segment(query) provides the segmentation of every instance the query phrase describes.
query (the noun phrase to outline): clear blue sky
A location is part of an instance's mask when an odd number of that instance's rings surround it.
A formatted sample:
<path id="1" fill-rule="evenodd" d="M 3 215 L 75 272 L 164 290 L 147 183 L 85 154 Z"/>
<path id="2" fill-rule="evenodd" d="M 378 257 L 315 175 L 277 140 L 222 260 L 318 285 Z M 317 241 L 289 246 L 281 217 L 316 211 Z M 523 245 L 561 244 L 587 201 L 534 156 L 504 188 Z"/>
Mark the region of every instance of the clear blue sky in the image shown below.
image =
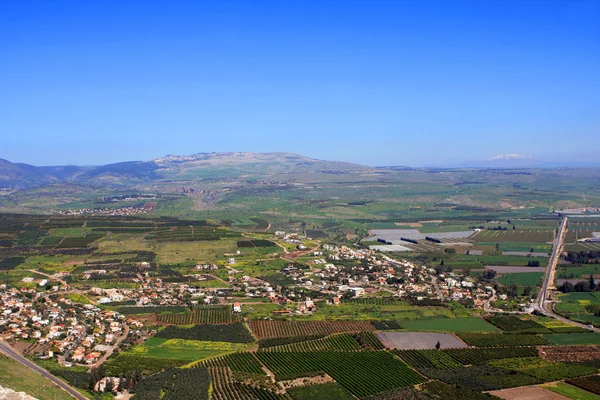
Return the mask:
<path id="1" fill-rule="evenodd" d="M 98 164 L 127 160 L 147 160 L 164 155 L 219 151 L 287 151 L 324 159 L 352 161 L 372 165 L 431 165 L 481 159 L 504 153 L 522 153 L 549 159 L 561 154 L 597 162 L 600 145 L 600 0 L 537 1 L 533 0 L 428 1 L 328 0 L 232 1 L 118 1 L 4 0 L 0 4 L 0 158 L 39 165 L 64 164 Z"/>

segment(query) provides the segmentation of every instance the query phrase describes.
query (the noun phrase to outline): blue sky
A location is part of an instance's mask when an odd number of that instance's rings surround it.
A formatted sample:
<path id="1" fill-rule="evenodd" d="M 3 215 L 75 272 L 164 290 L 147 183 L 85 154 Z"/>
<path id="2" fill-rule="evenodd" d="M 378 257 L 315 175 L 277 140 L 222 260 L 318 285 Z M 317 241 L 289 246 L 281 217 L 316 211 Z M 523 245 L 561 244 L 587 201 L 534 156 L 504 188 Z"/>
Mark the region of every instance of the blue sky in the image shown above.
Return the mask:
<path id="1" fill-rule="evenodd" d="M 276 1 L 51 1 L 3 0 L 0 9 L 0 158 L 39 165 L 64 164 L 99 164 L 128 160 L 147 160 L 164 155 L 219 151 L 288 151 L 323 159 L 350 161 L 373 165 L 446 165 L 508 153 L 523 153 L 550 160 L 562 156 L 597 162 L 600 133 L 600 0 L 533 1 L 432 1 L 328 0 Z"/>

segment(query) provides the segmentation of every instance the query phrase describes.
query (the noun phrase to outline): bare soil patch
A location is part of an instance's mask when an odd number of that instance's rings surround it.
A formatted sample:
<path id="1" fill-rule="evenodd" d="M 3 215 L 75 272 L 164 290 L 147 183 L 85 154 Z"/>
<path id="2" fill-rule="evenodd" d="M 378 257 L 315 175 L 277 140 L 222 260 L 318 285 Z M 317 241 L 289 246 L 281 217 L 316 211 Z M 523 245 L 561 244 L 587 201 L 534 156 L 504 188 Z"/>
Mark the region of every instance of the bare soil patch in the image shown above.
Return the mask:
<path id="1" fill-rule="evenodd" d="M 544 267 L 528 267 L 508 266 L 486 266 L 486 269 L 494 270 L 498 273 L 516 273 L 537 272 L 545 272 L 546 268 Z"/>
<path id="2" fill-rule="evenodd" d="M 451 334 L 423 332 L 381 332 L 376 335 L 386 347 L 390 349 L 401 349 L 405 350 L 422 349 L 435 349 L 438 342 L 440 343 L 442 349 L 455 348 L 467 348 L 466 344 Z"/>
<path id="3" fill-rule="evenodd" d="M 494 391 L 490 391 L 489 393 L 502 399 L 509 400 L 569 400 L 568 398 L 559 394 L 538 386 L 530 386 L 528 387 L 520 387 Z"/>
<path id="4" fill-rule="evenodd" d="M 298 378 L 293 380 L 281 381 L 280 384 L 286 389 L 297 387 L 329 383 L 330 382 L 334 382 L 333 378 L 326 374 L 312 377 L 306 377 Z"/>

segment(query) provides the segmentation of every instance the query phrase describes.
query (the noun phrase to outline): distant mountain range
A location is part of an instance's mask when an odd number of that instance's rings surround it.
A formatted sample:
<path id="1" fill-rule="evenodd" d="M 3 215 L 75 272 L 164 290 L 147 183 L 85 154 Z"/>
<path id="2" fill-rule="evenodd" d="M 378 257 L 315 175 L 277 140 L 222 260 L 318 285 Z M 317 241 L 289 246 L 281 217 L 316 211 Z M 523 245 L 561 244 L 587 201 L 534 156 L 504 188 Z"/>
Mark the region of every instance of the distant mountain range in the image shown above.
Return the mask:
<path id="1" fill-rule="evenodd" d="M 263 176 L 305 173 L 346 173 L 356 171 L 366 171 L 372 168 L 350 163 L 318 160 L 291 153 L 216 152 L 218 153 L 199 153 L 189 156 L 180 156 L 170 155 L 149 161 L 130 161 L 98 166 L 36 166 L 20 163 L 14 163 L 0 158 L 0 189 L 25 189 L 59 183 L 71 183 L 97 186 L 122 187 L 133 186 L 146 183 L 188 181 L 219 178 L 237 178 L 242 177 L 258 179 Z"/>
<path id="2" fill-rule="evenodd" d="M 0 189 L 20 190 L 65 183 L 95 187 L 124 188 L 135 187 L 147 189 L 162 185 L 208 180 L 225 180 L 229 179 L 287 181 L 293 180 L 293 175 L 310 174 L 371 174 L 384 171 L 412 170 L 414 168 L 396 166 L 375 168 L 346 162 L 319 160 L 291 153 L 214 152 L 215 153 L 199 153 L 187 156 L 169 155 L 149 161 L 130 161 L 98 166 L 36 166 L 0 159 Z M 541 167 L 546 168 L 566 166 L 571 167 L 599 167 L 600 163 L 554 162 L 544 162 L 530 156 L 518 154 L 507 154 L 496 156 L 486 160 L 469 162 L 454 166 L 458 168 L 528 168 Z"/>

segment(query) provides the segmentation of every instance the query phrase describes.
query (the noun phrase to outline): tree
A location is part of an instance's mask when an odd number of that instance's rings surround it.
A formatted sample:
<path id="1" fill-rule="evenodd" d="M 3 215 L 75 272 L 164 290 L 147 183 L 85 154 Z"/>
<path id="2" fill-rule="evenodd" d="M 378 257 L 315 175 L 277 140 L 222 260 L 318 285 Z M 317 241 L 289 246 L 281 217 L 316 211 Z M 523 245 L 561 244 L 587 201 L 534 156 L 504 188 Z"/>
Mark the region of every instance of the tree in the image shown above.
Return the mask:
<path id="1" fill-rule="evenodd" d="M 443 258 L 440 263 L 440 266 L 444 266 L 445 264 Z"/>
<path id="2" fill-rule="evenodd" d="M 441 343 L 438 341 L 435 346 L 436 349 L 439 350 L 440 350 L 441 346 Z"/>
<path id="3" fill-rule="evenodd" d="M 581 282 L 577 282 L 574 286 L 574 291 L 577 292 L 589 292 L 590 290 L 589 282 L 583 281 L 579 281 Z"/>
<path id="4" fill-rule="evenodd" d="M 105 385 L 104 392 L 108 393 L 112 392 L 114 387 L 112 379 L 112 377 L 107 377 L 109 378 L 105 378 Z"/>
<path id="5" fill-rule="evenodd" d="M 483 274 L 483 278 L 486 279 L 493 279 L 496 277 L 497 273 L 495 270 L 491 269 L 486 269 Z"/>
<path id="6" fill-rule="evenodd" d="M 514 283 L 510 285 L 507 290 L 507 294 L 509 297 L 513 297 L 513 298 L 518 296 L 518 285 L 515 283 Z"/>
<path id="7" fill-rule="evenodd" d="M 591 274 L 589 280 L 589 286 L 591 291 L 594 291 L 596 288 L 595 280 L 593 274 Z"/>
<path id="8" fill-rule="evenodd" d="M 574 291 L 574 287 L 572 283 L 568 281 L 566 281 L 557 289 L 563 293 L 569 293 Z"/>
<path id="9" fill-rule="evenodd" d="M 528 297 L 529 296 L 531 295 L 532 288 L 529 286 L 527 286 L 524 288 L 523 295 Z"/>
<path id="10" fill-rule="evenodd" d="M 495 247 L 497 252 L 499 249 L 499 244 L 497 243 Z"/>

